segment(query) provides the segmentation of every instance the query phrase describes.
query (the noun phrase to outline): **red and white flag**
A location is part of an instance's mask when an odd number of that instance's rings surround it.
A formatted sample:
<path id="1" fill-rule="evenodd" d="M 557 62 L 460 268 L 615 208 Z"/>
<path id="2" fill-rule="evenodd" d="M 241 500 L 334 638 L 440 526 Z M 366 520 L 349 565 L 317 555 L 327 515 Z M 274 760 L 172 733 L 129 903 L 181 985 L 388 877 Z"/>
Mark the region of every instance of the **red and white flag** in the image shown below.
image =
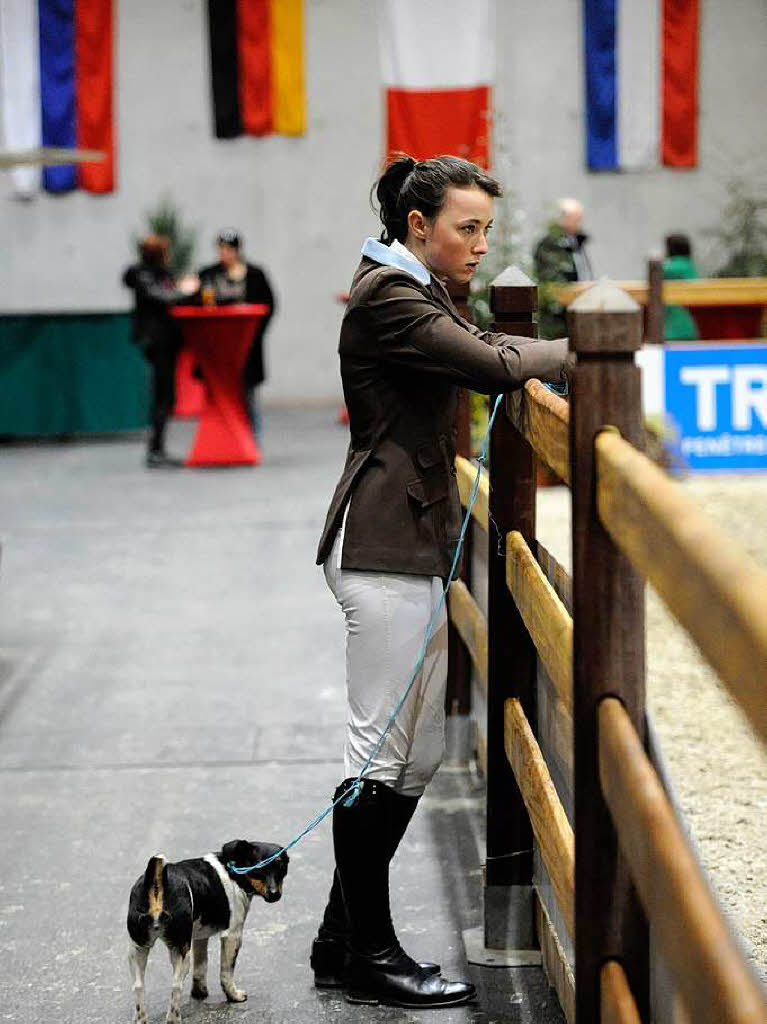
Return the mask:
<path id="1" fill-rule="evenodd" d="M 487 167 L 490 159 L 491 89 L 494 76 L 494 0 L 378 0 L 376 5 L 381 63 L 386 105 L 386 155 L 403 152 L 419 159 L 450 153 Z"/>

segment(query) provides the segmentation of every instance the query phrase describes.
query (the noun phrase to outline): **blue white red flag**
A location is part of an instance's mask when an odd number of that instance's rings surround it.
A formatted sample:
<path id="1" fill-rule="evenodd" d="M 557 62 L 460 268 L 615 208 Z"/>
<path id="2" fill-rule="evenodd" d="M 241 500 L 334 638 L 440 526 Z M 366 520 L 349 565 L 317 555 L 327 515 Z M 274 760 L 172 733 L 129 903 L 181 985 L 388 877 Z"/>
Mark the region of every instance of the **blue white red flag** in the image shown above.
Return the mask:
<path id="1" fill-rule="evenodd" d="M 698 108 L 699 0 L 583 0 L 586 92 L 586 161 L 590 170 L 636 170 L 661 165 L 682 169 L 697 166 Z"/>
<path id="2" fill-rule="evenodd" d="M 59 193 L 80 187 L 91 192 L 108 192 L 114 189 L 113 52 L 113 0 L 0 0 L 0 104 L 2 108 L 3 144 L 8 150 L 25 150 L 42 146 L 99 150 L 106 156 L 99 162 L 46 167 L 41 175 L 44 189 Z M 30 194 L 40 186 L 40 169 L 21 166 L 13 172 L 16 190 Z"/>

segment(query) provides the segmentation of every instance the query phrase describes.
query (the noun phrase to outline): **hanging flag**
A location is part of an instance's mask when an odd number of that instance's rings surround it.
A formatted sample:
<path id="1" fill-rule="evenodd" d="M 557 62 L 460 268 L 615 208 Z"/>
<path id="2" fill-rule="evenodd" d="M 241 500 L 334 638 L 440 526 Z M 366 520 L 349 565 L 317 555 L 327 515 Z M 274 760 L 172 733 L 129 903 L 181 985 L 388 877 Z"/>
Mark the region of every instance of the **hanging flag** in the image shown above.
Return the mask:
<path id="1" fill-rule="evenodd" d="M 490 158 L 491 86 L 494 76 L 494 0 L 417 0 L 378 0 L 376 5 L 382 73 L 386 102 L 386 156 L 403 151 L 419 160 L 450 152 L 487 168 Z"/>
<path id="2" fill-rule="evenodd" d="M 698 101 L 700 0 L 664 0 L 663 11 L 663 93 L 662 162 L 667 166 L 685 168 L 697 166 L 698 148 Z"/>
<path id="3" fill-rule="evenodd" d="M 208 0 L 208 10 L 214 131 L 217 138 L 231 138 L 243 134 L 261 135 L 274 134 L 300 135 L 306 131 L 306 106 L 304 24 L 303 0 Z"/>
<path id="4" fill-rule="evenodd" d="M 586 160 L 590 170 L 639 170 L 662 164 L 680 169 L 697 166 L 698 102 L 699 0 L 584 0 L 584 35 L 586 94 Z"/>
<path id="5" fill-rule="evenodd" d="M 40 89 L 37 0 L 0 0 L 0 103 L 2 111 L 3 147 L 13 151 L 24 151 L 38 148 L 41 144 Z M 20 166 L 12 169 L 11 174 L 15 192 L 22 197 L 30 197 L 40 188 L 40 168 L 31 166 Z"/>
<path id="6" fill-rule="evenodd" d="M 113 60 L 113 0 L 0 0 L 0 45 L 2 49 L 2 97 L 5 147 L 14 151 L 43 146 L 100 150 L 106 155 L 103 161 L 43 168 L 42 186 L 50 192 L 65 192 L 79 187 L 92 192 L 108 192 L 114 189 Z M 40 181 L 40 169 L 20 168 L 14 173 L 17 189 L 30 195 Z"/>

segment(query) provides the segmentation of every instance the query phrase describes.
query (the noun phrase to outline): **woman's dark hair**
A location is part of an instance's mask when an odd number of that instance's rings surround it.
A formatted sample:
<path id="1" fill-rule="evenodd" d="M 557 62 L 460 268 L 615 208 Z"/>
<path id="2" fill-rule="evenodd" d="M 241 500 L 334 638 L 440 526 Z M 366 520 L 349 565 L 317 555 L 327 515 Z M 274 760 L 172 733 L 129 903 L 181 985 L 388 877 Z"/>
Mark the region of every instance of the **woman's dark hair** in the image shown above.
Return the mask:
<path id="1" fill-rule="evenodd" d="M 448 187 L 468 188 L 473 187 L 481 189 L 494 198 L 502 197 L 502 187 L 496 180 L 475 164 L 455 156 L 445 155 L 419 162 L 407 155 L 402 155 L 389 164 L 373 188 L 379 205 L 379 215 L 384 229 L 380 237 L 381 242 L 389 244 L 396 239 L 403 243 L 407 235 L 407 218 L 410 211 L 416 209 L 429 219 L 435 218 L 444 204 Z"/>
<path id="2" fill-rule="evenodd" d="M 688 236 L 680 233 L 667 235 L 665 239 L 666 253 L 668 257 L 682 256 L 687 257 L 691 257 L 691 244 Z"/>
<path id="3" fill-rule="evenodd" d="M 145 263 L 158 267 L 164 266 L 168 258 L 170 246 L 170 241 L 166 236 L 152 233 L 144 237 L 140 243 L 140 251 L 142 259 Z"/>

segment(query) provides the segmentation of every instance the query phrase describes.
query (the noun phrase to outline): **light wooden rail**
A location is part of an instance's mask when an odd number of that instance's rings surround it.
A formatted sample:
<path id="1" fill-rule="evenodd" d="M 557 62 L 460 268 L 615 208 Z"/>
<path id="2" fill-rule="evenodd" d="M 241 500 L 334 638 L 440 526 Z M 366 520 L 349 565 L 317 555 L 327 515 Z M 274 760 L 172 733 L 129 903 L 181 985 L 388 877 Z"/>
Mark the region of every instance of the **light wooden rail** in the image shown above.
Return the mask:
<path id="1" fill-rule="evenodd" d="M 600 977 L 601 999 L 601 1017 L 600 1024 L 642 1024 L 627 978 L 622 966 L 617 961 L 608 961 L 602 968 Z"/>
<path id="2" fill-rule="evenodd" d="M 465 509 L 468 505 L 472 489 L 476 476 L 476 465 L 460 455 L 455 458 L 455 465 L 460 501 Z M 472 515 L 476 522 L 487 532 L 488 528 L 489 486 L 489 480 L 487 472 L 483 469 L 481 475 L 475 504 L 472 511 Z"/>
<path id="3" fill-rule="evenodd" d="M 531 379 L 523 387 L 507 396 L 507 414 L 518 430 L 531 446 L 539 458 L 543 461 L 566 483 L 570 483 L 569 454 L 569 411 L 567 402 L 555 395 L 538 380 Z"/>
<path id="4" fill-rule="evenodd" d="M 488 632 L 486 620 L 479 606 L 462 580 L 454 580 L 448 592 L 448 607 L 450 618 L 457 630 L 470 654 L 477 678 L 485 694 L 487 693 L 488 649 Z"/>
<path id="5" fill-rule="evenodd" d="M 520 532 L 512 531 L 507 535 L 506 554 L 506 581 L 524 622 L 561 701 L 570 714 L 572 703 L 572 674 L 573 628 L 572 619 L 543 572 Z"/>
<path id="6" fill-rule="evenodd" d="M 598 715 L 598 745 L 600 784 L 617 832 L 619 844 L 629 866 L 637 890 L 691 1019 L 697 1024 L 763 1024 L 767 1016 L 767 1004 L 721 917 L 659 780 L 623 705 L 615 698 L 607 697 L 600 703 Z"/>
<path id="7" fill-rule="evenodd" d="M 758 567 L 733 539 L 714 526 L 671 478 L 613 431 L 603 431 L 596 439 L 598 512 L 605 527 L 636 568 L 645 575 L 712 665 L 763 741 L 767 743 L 767 572 Z"/>
<path id="8" fill-rule="evenodd" d="M 753 278 L 727 278 L 667 281 L 663 281 L 662 298 L 665 304 L 696 306 L 767 305 L 767 277 Z M 591 281 L 557 286 L 553 286 L 552 291 L 559 301 L 567 306 L 583 291 L 593 287 Z M 648 288 L 646 281 L 627 281 L 615 283 L 642 305 L 647 303 Z"/>
<path id="9" fill-rule="evenodd" d="M 569 934 L 574 936 L 574 841 L 573 832 L 560 801 L 544 759 L 519 701 L 515 699 L 508 699 L 504 706 L 505 725 L 504 736 L 506 753 L 530 817 L 532 827 L 554 890 Z"/>

